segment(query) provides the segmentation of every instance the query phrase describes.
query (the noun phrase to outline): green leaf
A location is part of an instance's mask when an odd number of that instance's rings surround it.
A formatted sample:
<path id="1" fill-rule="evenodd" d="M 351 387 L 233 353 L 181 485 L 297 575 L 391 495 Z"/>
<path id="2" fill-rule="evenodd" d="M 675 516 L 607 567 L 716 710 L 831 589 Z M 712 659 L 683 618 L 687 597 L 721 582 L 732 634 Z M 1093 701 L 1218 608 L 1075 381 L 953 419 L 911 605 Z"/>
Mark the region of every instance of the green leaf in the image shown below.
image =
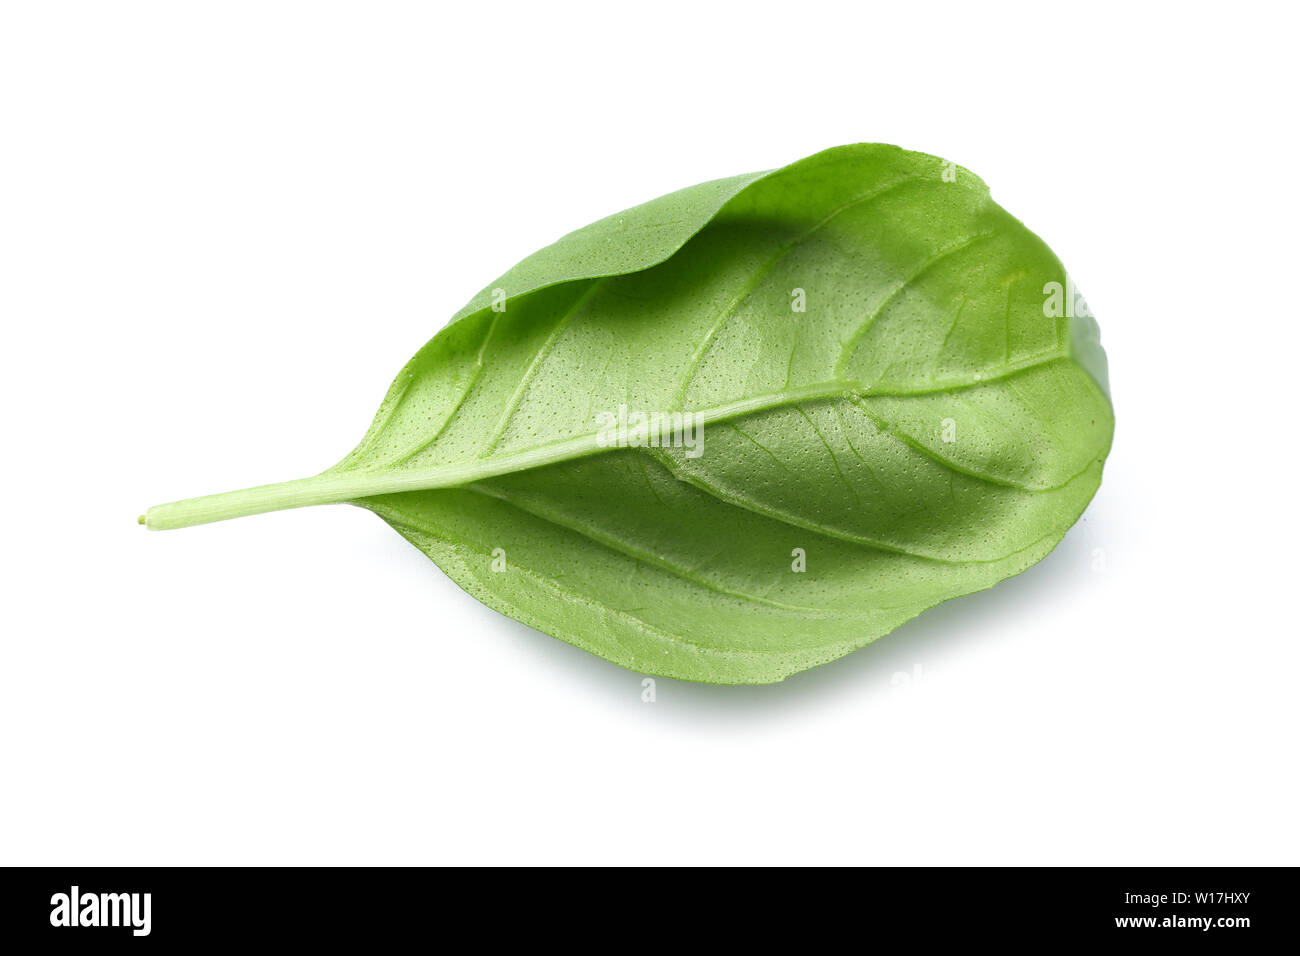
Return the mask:
<path id="1" fill-rule="evenodd" d="M 1041 560 L 1077 519 L 1098 487 L 1114 424 L 1096 326 L 1052 251 L 994 202 L 977 176 L 934 157 L 868 143 L 832 149 L 779 170 L 700 184 L 597 222 L 532 255 L 484 289 L 400 371 L 366 437 L 340 464 L 314 478 L 158 506 L 143 518 L 150 528 L 170 528 L 308 504 L 349 501 L 376 512 L 485 605 L 635 671 L 714 683 L 766 683 L 841 657 L 943 600 L 991 586 Z M 666 415 L 664 431 L 610 428 L 640 415 Z"/>

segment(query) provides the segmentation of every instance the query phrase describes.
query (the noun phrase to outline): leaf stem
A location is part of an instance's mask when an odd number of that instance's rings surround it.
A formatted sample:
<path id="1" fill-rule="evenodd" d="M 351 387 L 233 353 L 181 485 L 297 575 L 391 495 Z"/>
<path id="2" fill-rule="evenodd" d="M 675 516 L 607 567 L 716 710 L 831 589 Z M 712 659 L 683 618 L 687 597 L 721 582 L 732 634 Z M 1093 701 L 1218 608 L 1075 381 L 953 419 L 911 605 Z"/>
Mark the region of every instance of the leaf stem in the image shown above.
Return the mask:
<path id="1" fill-rule="evenodd" d="M 312 505 L 343 502 L 364 494 L 354 488 L 361 476 L 353 475 L 321 476 L 259 486 L 235 491 L 192 498 L 150 507 L 139 521 L 151 530 L 169 530 L 251 515 Z"/>
<path id="2" fill-rule="evenodd" d="M 599 447 L 594 434 L 488 459 L 475 459 L 455 464 L 385 471 L 326 472 L 313 477 L 178 501 L 152 507 L 144 514 L 142 523 L 152 530 L 169 530 L 234 518 L 313 505 L 347 502 L 376 495 L 451 487 L 593 453 Z"/>

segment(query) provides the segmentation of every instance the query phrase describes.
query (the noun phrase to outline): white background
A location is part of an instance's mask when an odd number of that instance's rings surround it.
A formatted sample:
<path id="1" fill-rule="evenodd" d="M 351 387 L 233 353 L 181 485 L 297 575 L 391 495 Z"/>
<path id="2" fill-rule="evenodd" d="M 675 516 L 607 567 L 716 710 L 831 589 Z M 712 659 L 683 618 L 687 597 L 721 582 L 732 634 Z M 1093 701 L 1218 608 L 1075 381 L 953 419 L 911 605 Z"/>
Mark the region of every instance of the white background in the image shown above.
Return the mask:
<path id="1" fill-rule="evenodd" d="M 1280 4 L 1234 3 L 1213 17 L 1188 5 L 1024 5 L 695 3 L 680 4 L 5 3 L 0 19 L 0 316 L 4 429 L 0 677 L 0 862 L 19 864 L 454 863 L 840 863 L 1297 864 L 1296 454 L 1297 236 L 1294 54 Z M 395 371 L 475 291 L 525 254 L 598 217 L 697 181 L 782 165 L 834 144 L 889 141 L 967 165 L 1067 262 L 1102 325 L 1119 427 L 1100 494 L 1057 551 L 1023 576 L 936 609 L 852 657 L 770 687 L 724 689 L 659 680 L 655 704 L 642 703 L 640 678 L 478 605 L 373 515 L 343 505 L 157 534 L 136 526 L 136 514 L 161 501 L 311 474 L 335 462 L 359 439 Z"/>

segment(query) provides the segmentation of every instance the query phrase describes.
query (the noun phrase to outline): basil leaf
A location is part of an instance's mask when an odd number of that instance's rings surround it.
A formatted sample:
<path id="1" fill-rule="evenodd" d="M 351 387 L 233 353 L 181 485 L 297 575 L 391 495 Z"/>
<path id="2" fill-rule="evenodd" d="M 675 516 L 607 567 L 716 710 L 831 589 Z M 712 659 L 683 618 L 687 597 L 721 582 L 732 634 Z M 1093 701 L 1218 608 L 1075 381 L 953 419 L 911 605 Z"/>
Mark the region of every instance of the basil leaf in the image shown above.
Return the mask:
<path id="1" fill-rule="evenodd" d="M 1077 519 L 1098 487 L 1114 427 L 1103 354 L 1093 321 L 1052 251 L 992 200 L 980 179 L 942 159 L 868 143 L 832 149 L 782 169 L 695 186 L 596 222 L 526 259 L 479 293 L 399 374 L 365 438 L 340 464 L 313 478 L 155 507 L 142 519 L 150 528 L 170 528 L 308 504 L 349 501 L 376 512 L 484 604 L 621 665 L 645 673 L 716 683 L 766 683 L 843 656 L 941 601 L 988 587 L 1042 559 Z"/>

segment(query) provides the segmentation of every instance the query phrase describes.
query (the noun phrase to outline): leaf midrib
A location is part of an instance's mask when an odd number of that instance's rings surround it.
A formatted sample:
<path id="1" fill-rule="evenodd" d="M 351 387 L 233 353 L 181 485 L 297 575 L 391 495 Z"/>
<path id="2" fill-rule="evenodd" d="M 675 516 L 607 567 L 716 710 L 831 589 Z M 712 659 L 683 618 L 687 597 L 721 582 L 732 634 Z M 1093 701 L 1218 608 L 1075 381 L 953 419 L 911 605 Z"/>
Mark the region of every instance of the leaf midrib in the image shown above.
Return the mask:
<path id="1" fill-rule="evenodd" d="M 599 445 L 593 432 L 576 437 L 486 459 L 395 470 L 383 464 L 367 470 L 334 468 L 312 477 L 168 503 L 150 509 L 143 522 L 153 529 L 183 527 L 236 517 L 321 504 L 346 502 L 377 495 L 452 487 L 612 450 Z M 872 384 L 837 381 L 754 397 L 694 412 L 698 425 L 707 425 L 785 406 L 839 398 L 890 397 L 950 393 L 1007 378 L 1071 358 L 1066 354 L 1054 352 L 1017 367 L 961 384 L 920 390 L 877 390 Z M 1001 484 L 1031 493 L 1053 489 L 1032 488 L 1001 481 L 990 476 L 974 476 L 993 484 Z M 673 440 L 679 432 L 669 431 L 666 436 Z M 942 465 L 951 468 L 951 464 L 935 458 Z"/>
<path id="2" fill-rule="evenodd" d="M 400 490 L 413 490 L 449 487 L 611 450 L 597 444 L 597 433 L 593 431 L 559 441 L 531 447 L 523 450 L 463 461 L 392 470 L 389 463 L 331 474 L 342 476 L 368 476 L 374 478 L 377 488 L 382 475 L 389 475 L 394 487 L 369 492 L 377 494 Z M 711 407 L 683 410 L 692 413 L 698 425 L 715 424 L 778 408 L 838 398 L 867 399 L 878 397 L 920 397 L 939 394 L 950 394 L 1000 381 L 1063 361 L 1071 361 L 1067 352 L 1052 352 L 974 380 L 955 380 L 920 389 L 878 388 L 873 383 L 836 380 L 747 398 Z M 1069 481 L 1050 486 L 1032 486 L 969 471 L 968 476 L 994 484 L 1030 492 L 1053 490 Z M 668 439 L 679 437 L 680 429 L 665 433 Z M 940 464 L 951 467 L 950 462 L 936 458 Z"/>

